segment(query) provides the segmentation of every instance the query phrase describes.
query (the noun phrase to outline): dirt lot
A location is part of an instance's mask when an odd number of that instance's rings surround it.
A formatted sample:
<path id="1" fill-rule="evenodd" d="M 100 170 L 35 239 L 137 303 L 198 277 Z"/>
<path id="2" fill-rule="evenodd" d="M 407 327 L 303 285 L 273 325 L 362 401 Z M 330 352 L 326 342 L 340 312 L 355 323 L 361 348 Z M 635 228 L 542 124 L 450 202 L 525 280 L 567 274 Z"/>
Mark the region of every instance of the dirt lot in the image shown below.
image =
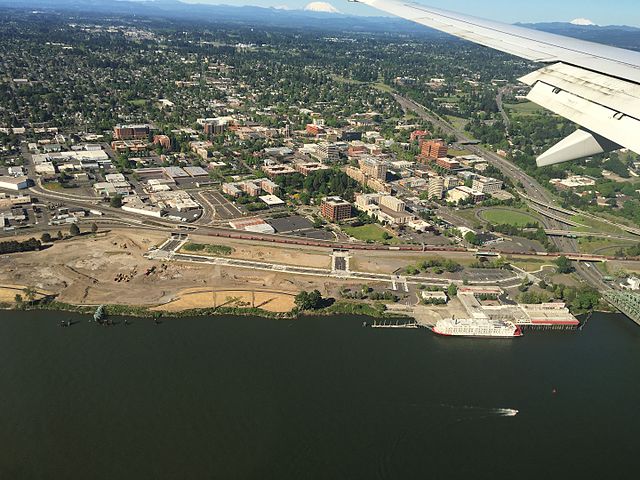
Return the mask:
<path id="1" fill-rule="evenodd" d="M 354 251 L 350 263 L 350 268 L 355 271 L 375 273 L 386 273 L 391 274 L 399 270 L 403 270 L 410 265 L 414 265 L 418 262 L 423 260 L 432 258 L 451 259 L 463 265 L 469 265 L 474 259 L 473 255 L 465 252 L 408 252 L 396 253 L 391 256 L 389 252 L 379 251 Z"/>
<path id="2" fill-rule="evenodd" d="M 94 305 L 105 304 L 120 304 L 146 306 L 163 306 L 173 311 L 211 305 L 213 289 L 218 291 L 218 302 L 223 303 L 227 297 L 237 298 L 237 302 L 253 304 L 255 291 L 255 305 L 273 311 L 288 311 L 292 305 L 292 296 L 302 290 L 318 289 L 325 295 L 335 295 L 343 284 L 335 279 L 321 278 L 209 265 L 149 260 L 143 256 L 150 248 L 166 241 L 167 235 L 161 232 L 125 230 L 115 230 L 98 236 L 87 235 L 59 242 L 43 251 L 0 256 L 0 286 L 10 287 L 3 290 L 0 301 L 13 302 L 17 291 L 10 286 L 16 285 L 20 290 L 27 285 L 35 286 L 39 291 L 56 294 L 59 301 L 74 304 Z M 289 249 L 279 251 L 275 248 L 233 243 L 235 257 L 261 259 L 277 262 L 329 267 L 330 255 Z"/>
<path id="3" fill-rule="evenodd" d="M 24 290 L 28 287 L 25 285 L 0 285 L 0 303 L 14 303 L 16 295 L 20 295 L 26 303 L 27 299 Z M 42 290 L 37 290 L 34 297 L 35 300 L 41 299 L 43 297 L 51 294 L 52 293 Z"/>
<path id="4" fill-rule="evenodd" d="M 190 241 L 197 243 L 223 245 L 231 246 L 235 251 L 228 257 L 248 260 L 265 261 L 276 263 L 295 265 L 303 265 L 315 268 L 331 268 L 331 251 L 328 249 L 315 249 L 306 247 L 280 245 L 276 247 L 266 246 L 263 244 L 244 241 L 197 235 L 190 235 Z"/>
<path id="5" fill-rule="evenodd" d="M 290 292 L 243 290 L 189 289 L 177 293 L 177 299 L 167 304 L 152 308 L 153 310 L 173 312 L 199 308 L 232 307 L 243 308 L 250 307 L 259 308 L 271 312 L 283 313 L 290 312 L 294 307 L 294 294 Z"/>

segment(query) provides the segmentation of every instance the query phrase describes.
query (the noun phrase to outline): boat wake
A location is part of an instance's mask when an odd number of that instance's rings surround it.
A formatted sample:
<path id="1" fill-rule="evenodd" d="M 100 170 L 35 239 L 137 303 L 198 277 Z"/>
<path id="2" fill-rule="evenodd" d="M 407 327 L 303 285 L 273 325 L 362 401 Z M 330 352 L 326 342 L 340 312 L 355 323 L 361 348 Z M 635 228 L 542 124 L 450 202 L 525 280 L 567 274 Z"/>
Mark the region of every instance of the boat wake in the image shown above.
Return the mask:
<path id="1" fill-rule="evenodd" d="M 519 410 L 508 408 L 491 408 L 468 405 L 458 406 L 460 405 L 441 404 L 440 407 L 449 409 L 459 414 L 463 414 L 463 418 L 459 418 L 458 421 L 474 419 L 480 419 L 494 417 L 514 417 L 519 414 Z"/>
<path id="2" fill-rule="evenodd" d="M 507 409 L 499 408 L 501 409 L 496 409 L 496 413 L 500 416 L 507 417 L 515 417 L 519 412 L 519 410 L 515 409 Z"/>

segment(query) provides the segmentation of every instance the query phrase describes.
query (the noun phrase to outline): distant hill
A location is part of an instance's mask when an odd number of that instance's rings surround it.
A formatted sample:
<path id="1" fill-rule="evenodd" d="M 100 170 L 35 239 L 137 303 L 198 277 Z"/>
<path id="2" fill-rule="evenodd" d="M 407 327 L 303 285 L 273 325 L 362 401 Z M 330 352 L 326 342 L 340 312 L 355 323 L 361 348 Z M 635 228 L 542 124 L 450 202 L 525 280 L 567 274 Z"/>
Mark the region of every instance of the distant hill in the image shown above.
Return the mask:
<path id="1" fill-rule="evenodd" d="M 186 4 L 176 0 L 0 0 L 0 7 L 30 11 L 35 10 L 47 13 L 55 12 L 87 15 L 133 17 L 138 16 L 168 19 L 248 24 L 277 27 L 293 27 L 342 32 L 387 32 L 416 35 L 425 38 L 446 37 L 446 35 L 418 24 L 395 17 L 370 17 L 336 14 L 305 10 L 291 10 L 250 6 L 209 5 L 203 4 Z M 526 27 L 634 50 L 640 50 L 640 28 L 621 26 L 577 25 L 570 23 L 553 23 L 519 24 Z"/>
<path id="2" fill-rule="evenodd" d="M 209 5 L 203 4 L 187 4 L 174 0 L 149 0 L 143 1 L 115 0 L 44 0 L 0 0 L 0 7 L 24 10 L 34 10 L 47 13 L 53 12 L 92 15 L 140 16 L 183 20 L 240 23 L 279 27 L 294 27 L 319 29 L 331 31 L 380 32 L 408 33 L 423 36 L 442 36 L 442 34 L 397 17 L 370 17 L 336 14 L 305 10 L 291 10 L 250 6 Z"/>
<path id="3" fill-rule="evenodd" d="M 577 25 L 569 23 L 556 22 L 554 23 L 518 24 L 518 25 L 543 31 L 576 38 L 633 50 L 640 50 L 640 28 L 628 26 L 609 26 L 587 25 Z"/>

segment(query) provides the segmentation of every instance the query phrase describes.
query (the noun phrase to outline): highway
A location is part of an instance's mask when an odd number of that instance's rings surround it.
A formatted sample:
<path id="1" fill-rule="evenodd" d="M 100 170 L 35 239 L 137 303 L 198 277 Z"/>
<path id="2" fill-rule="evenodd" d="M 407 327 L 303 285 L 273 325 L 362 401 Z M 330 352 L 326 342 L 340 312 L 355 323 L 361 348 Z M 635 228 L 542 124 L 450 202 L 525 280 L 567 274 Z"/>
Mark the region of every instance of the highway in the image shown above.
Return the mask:
<path id="1" fill-rule="evenodd" d="M 392 97 L 406 110 L 412 111 L 425 120 L 429 121 L 447 135 L 451 135 L 457 138 L 459 142 L 465 144 L 465 148 L 471 152 L 486 159 L 490 164 L 499 169 L 516 185 L 521 184 L 527 196 L 533 200 L 542 203 L 552 205 L 556 203 L 552 195 L 534 179 L 521 170 L 518 166 L 493 152 L 478 145 L 472 145 L 472 139 L 464 132 L 454 127 L 445 120 L 428 110 L 423 106 L 412 100 L 398 94 L 394 93 Z M 576 263 L 576 272 L 590 285 L 600 290 L 609 288 L 598 270 Z M 551 239 L 561 252 L 578 253 L 579 249 L 575 240 L 564 237 L 555 236 Z M 562 230 L 566 228 L 566 224 L 556 219 L 545 217 L 544 227 L 551 230 Z"/>

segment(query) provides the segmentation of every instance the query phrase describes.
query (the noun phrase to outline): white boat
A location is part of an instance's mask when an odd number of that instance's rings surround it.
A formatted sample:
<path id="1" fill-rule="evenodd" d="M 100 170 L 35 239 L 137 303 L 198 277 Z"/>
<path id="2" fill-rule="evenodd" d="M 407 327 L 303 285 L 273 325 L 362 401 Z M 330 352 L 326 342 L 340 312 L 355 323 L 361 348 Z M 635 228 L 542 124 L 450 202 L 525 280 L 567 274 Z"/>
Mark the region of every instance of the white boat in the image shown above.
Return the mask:
<path id="1" fill-rule="evenodd" d="M 434 327 L 433 332 L 439 335 L 448 336 L 456 336 L 486 338 L 510 338 L 523 336 L 520 327 L 509 321 L 484 319 L 455 319 L 451 318 L 438 321 Z"/>

